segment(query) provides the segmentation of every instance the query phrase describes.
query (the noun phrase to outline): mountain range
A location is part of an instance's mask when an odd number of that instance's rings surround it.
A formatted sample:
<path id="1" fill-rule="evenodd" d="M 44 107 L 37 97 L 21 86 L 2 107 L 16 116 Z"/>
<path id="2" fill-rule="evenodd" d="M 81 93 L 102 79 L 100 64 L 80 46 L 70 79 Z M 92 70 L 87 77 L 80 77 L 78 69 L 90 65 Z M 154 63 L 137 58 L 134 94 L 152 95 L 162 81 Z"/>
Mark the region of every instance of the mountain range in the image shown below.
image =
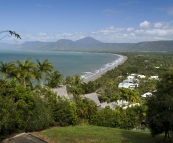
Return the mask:
<path id="1" fill-rule="evenodd" d="M 5 49 L 16 48 L 21 49 L 40 50 L 54 50 L 73 51 L 100 51 L 98 52 L 104 51 L 123 52 L 127 51 L 128 52 L 143 52 L 147 51 L 154 52 L 168 52 L 173 51 L 173 40 L 165 41 L 150 41 L 135 43 L 106 43 L 102 42 L 90 37 L 87 37 L 82 39 L 74 41 L 66 39 L 61 39 L 55 42 L 48 42 L 34 41 L 26 42 L 22 44 L 12 44 L 0 43 L 0 49 L 5 48 Z"/>

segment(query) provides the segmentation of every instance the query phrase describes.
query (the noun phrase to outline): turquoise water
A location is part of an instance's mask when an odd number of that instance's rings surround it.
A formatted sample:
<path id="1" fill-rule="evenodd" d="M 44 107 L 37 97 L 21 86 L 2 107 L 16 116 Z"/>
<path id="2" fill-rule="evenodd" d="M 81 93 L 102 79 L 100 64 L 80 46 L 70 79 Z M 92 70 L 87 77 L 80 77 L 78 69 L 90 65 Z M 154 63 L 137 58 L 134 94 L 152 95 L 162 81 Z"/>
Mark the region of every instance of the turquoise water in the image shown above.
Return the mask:
<path id="1" fill-rule="evenodd" d="M 93 53 L 72 52 L 56 51 L 46 51 L 26 50 L 2 50 L 1 48 L 0 53 L 0 61 L 6 63 L 18 60 L 22 61 L 28 58 L 32 58 L 32 62 L 36 62 L 36 59 L 40 59 L 38 60 L 43 61 L 46 59 L 47 59 L 52 63 L 54 64 L 54 68 L 59 71 L 64 75 L 64 77 L 71 75 L 75 75 L 78 74 L 85 78 L 89 75 L 94 74 L 99 71 L 108 67 L 115 63 L 119 58 L 119 57 L 120 56 L 111 54 Z"/>

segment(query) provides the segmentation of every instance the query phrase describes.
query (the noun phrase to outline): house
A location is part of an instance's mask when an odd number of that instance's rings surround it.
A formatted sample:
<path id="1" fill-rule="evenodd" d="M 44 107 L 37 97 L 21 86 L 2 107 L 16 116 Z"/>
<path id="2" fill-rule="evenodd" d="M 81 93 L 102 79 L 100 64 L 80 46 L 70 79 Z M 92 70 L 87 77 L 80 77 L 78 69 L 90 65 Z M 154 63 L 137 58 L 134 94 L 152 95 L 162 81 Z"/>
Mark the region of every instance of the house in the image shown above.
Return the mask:
<path id="1" fill-rule="evenodd" d="M 132 81 L 135 79 L 135 76 L 130 75 L 132 76 L 127 76 L 127 80 Z"/>
<path id="2" fill-rule="evenodd" d="M 116 103 L 114 102 L 109 103 L 105 102 L 101 103 L 100 102 L 98 98 L 97 93 L 89 93 L 91 94 L 86 94 L 83 96 L 92 100 L 96 103 L 97 106 L 100 110 L 103 109 L 108 106 L 110 107 L 110 109 L 114 110 L 116 106 Z"/>
<path id="3" fill-rule="evenodd" d="M 149 80 L 150 79 L 154 79 L 159 80 L 159 77 L 157 76 L 150 76 Z"/>
<path id="4" fill-rule="evenodd" d="M 129 80 L 125 80 L 117 86 L 119 87 L 117 88 L 134 88 L 139 86 L 139 84 L 137 83 L 132 83 L 134 82 Z"/>
<path id="5" fill-rule="evenodd" d="M 145 94 L 141 95 L 141 97 L 146 98 L 147 97 L 151 97 L 152 95 L 152 93 L 150 92 L 146 92 L 148 93 L 143 93 Z"/>
<path id="6" fill-rule="evenodd" d="M 99 110 L 103 109 L 108 106 L 108 103 L 106 102 L 102 102 L 104 103 L 100 103 L 99 109 L 101 109 Z"/>
<path id="7" fill-rule="evenodd" d="M 147 77 L 144 75 L 137 75 L 137 77 L 142 78 L 140 79 L 145 78 Z"/>
<path id="8" fill-rule="evenodd" d="M 129 103 L 129 102 L 125 100 L 117 100 L 116 103 L 117 101 L 117 106 L 123 107 L 122 106 L 130 104 Z"/>
<path id="9" fill-rule="evenodd" d="M 60 86 L 62 87 L 52 89 L 53 92 L 57 94 L 57 96 L 66 97 L 64 98 L 70 99 L 68 94 L 67 91 L 65 84 L 64 86 Z"/>
<path id="10" fill-rule="evenodd" d="M 112 103 L 108 103 L 109 106 L 113 111 L 116 107 L 116 103 L 114 102 L 110 102 Z"/>
<path id="11" fill-rule="evenodd" d="M 124 82 L 119 83 L 118 88 L 132 88 L 132 89 L 139 86 L 138 82 L 139 84 L 139 80 L 135 78 L 136 74 L 132 74 L 129 76 L 127 76 L 126 80 L 122 81 Z"/>
<path id="12" fill-rule="evenodd" d="M 114 110 L 116 107 L 116 103 L 114 102 L 109 103 L 105 102 L 101 103 L 100 104 L 99 110 L 100 108 L 100 110 L 103 109 L 108 106 L 110 107 L 110 109 Z"/>
<path id="13" fill-rule="evenodd" d="M 97 93 L 89 93 L 91 94 L 86 94 L 83 96 L 92 100 L 96 103 L 97 106 L 100 106 L 100 102 L 98 98 Z"/>

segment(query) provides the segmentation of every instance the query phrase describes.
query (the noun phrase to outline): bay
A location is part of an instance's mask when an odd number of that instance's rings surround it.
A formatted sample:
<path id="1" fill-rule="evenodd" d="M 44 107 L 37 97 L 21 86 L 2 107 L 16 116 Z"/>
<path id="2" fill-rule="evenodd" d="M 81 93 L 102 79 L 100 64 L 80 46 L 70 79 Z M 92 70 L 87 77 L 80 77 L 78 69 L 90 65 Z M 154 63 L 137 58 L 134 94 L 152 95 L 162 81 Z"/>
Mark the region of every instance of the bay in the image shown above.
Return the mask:
<path id="1" fill-rule="evenodd" d="M 81 75 L 85 79 L 90 76 L 95 74 L 115 64 L 120 57 L 119 55 L 103 53 L 96 53 L 80 52 L 52 51 L 47 51 L 27 50 L 15 50 L 17 49 L 12 50 L 8 50 L 0 49 L 0 61 L 6 63 L 18 60 L 23 61 L 28 58 L 32 58 L 32 62 L 36 63 L 36 59 L 39 59 L 41 62 L 47 59 L 52 63 L 54 64 L 54 69 L 60 71 L 63 75 L 64 77 L 68 76 L 72 76 L 77 74 Z"/>

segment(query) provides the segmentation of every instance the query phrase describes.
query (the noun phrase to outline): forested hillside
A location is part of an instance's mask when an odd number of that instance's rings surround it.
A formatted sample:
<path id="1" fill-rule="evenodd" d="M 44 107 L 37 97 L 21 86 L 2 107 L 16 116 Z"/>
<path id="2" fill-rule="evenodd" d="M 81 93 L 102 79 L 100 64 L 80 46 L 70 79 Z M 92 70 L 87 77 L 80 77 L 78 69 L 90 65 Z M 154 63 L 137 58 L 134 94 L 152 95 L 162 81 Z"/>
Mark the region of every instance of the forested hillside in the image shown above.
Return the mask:
<path id="1" fill-rule="evenodd" d="M 0 48 L 16 48 L 32 50 L 54 50 L 73 51 L 88 51 L 93 52 L 91 51 L 102 52 L 107 52 L 105 51 L 114 52 L 172 52 L 173 50 L 173 40 L 167 41 L 150 41 L 135 43 L 107 43 L 101 42 L 95 39 L 90 37 L 87 37 L 82 39 L 74 41 L 66 39 L 62 39 L 58 40 L 55 42 L 49 42 L 33 41 L 29 41 L 22 44 L 14 44 L 16 45 L 10 44 L 1 44 L 0 42 Z"/>

